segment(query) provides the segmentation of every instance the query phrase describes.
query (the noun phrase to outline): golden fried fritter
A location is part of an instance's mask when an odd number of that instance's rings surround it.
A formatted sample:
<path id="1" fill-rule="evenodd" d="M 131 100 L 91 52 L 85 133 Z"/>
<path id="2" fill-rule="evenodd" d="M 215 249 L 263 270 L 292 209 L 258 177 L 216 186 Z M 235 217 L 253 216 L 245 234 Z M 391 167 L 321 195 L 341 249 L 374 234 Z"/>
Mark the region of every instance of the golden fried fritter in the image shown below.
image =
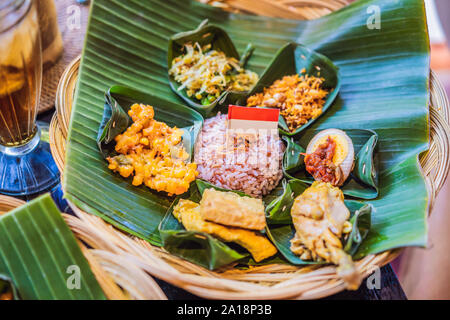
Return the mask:
<path id="1" fill-rule="evenodd" d="M 338 188 L 334 187 L 329 183 L 315 182 L 299 196 L 295 200 L 291 210 L 291 214 L 296 231 L 296 235 L 291 241 L 291 250 L 303 259 L 321 260 L 338 265 L 338 273 L 346 282 L 349 289 L 357 289 L 361 280 L 352 260 L 351 256 L 344 251 L 341 240 L 342 234 L 351 231 L 348 220 L 351 214 L 344 203 L 344 197 L 342 191 Z"/>

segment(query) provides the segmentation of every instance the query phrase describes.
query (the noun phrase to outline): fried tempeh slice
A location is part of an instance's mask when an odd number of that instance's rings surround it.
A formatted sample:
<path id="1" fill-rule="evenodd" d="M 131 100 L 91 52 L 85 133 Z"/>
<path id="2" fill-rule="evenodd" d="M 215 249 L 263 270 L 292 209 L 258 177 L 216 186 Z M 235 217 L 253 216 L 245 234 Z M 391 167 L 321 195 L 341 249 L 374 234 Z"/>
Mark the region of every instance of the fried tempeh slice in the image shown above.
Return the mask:
<path id="1" fill-rule="evenodd" d="M 232 227 L 225 226 L 204 220 L 200 212 L 200 205 L 189 200 L 181 199 L 178 204 L 174 207 L 173 214 L 183 225 L 188 231 L 194 231 L 206 233 L 218 238 L 226 242 L 234 242 L 241 246 L 250 252 L 256 262 L 259 262 L 276 254 L 277 250 L 267 238 L 258 232 Z"/>
<path id="2" fill-rule="evenodd" d="M 221 192 L 211 188 L 205 190 L 201 201 L 200 202 L 200 209 L 202 216 L 205 220 L 229 226 L 255 230 L 261 230 L 265 228 L 266 224 L 265 219 L 263 200 L 249 197 L 242 197 L 232 192 Z"/>

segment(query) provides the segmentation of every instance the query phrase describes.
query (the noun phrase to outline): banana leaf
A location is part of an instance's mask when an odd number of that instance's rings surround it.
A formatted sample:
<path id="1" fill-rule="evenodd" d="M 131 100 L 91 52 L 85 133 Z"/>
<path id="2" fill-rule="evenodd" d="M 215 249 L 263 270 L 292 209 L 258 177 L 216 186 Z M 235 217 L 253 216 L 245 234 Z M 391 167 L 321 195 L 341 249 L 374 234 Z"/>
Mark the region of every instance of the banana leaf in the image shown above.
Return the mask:
<path id="1" fill-rule="evenodd" d="M 343 129 L 351 139 L 354 145 L 355 157 L 355 165 L 349 177 L 341 188 L 345 195 L 357 198 L 368 199 L 375 199 L 378 195 L 378 180 L 377 157 L 376 148 L 378 140 L 378 136 L 373 130 L 351 129 Z M 304 161 L 304 156 L 300 154 L 305 152 L 305 148 L 309 142 L 318 131 L 310 130 L 297 142 L 292 138 L 284 138 L 287 143 L 287 147 L 283 159 L 283 169 L 285 176 L 291 179 L 296 179 L 311 185 L 314 181 L 313 177 L 305 170 Z"/>
<path id="2" fill-rule="evenodd" d="M 172 36 L 169 41 L 168 52 L 168 69 L 172 68 L 172 63 L 173 59 L 184 54 L 184 46 L 187 42 L 193 44 L 198 43 L 201 47 L 210 44 L 212 50 L 216 50 L 225 53 L 227 57 L 232 57 L 237 59 L 244 68 L 253 51 L 254 47 L 250 44 L 247 47 L 241 58 L 232 41 L 225 30 L 219 27 L 212 25 L 208 25 L 208 20 L 204 20 L 195 30 L 178 33 Z M 189 105 L 204 115 L 208 115 L 218 104 L 223 105 L 234 104 L 240 97 L 245 96 L 248 92 L 241 92 L 225 91 L 217 98 L 212 101 L 204 103 L 193 97 L 189 97 L 184 90 L 179 90 L 180 85 L 173 77 L 169 75 L 169 83 L 174 92 L 178 95 Z"/>
<path id="3" fill-rule="evenodd" d="M 8 277 L 22 299 L 29 300 L 59 300 L 74 299 L 78 300 L 105 299 L 104 295 L 77 243 L 75 238 L 48 193 L 0 217 L 0 273 Z"/>
<path id="4" fill-rule="evenodd" d="M 302 71 L 306 71 L 306 75 L 320 77 L 324 78 L 322 88 L 329 91 L 322 109 L 322 115 L 328 110 L 337 96 L 340 88 L 339 70 L 329 58 L 302 45 L 295 43 L 288 43 L 278 51 L 266 70 L 264 72 L 256 85 L 245 98 L 238 101 L 239 105 L 246 105 L 246 98 L 257 93 L 263 92 L 263 90 L 271 85 L 277 80 L 285 76 L 297 74 L 302 75 Z M 280 115 L 279 124 L 281 134 L 289 136 L 297 135 L 313 123 L 317 118 L 310 120 L 305 124 L 293 131 L 290 130 L 284 118 Z"/>
<path id="5" fill-rule="evenodd" d="M 302 193 L 309 186 L 297 180 L 290 180 L 285 186 L 285 194 L 282 195 L 279 200 L 284 210 L 276 210 L 270 213 L 267 219 L 268 225 L 268 235 L 279 251 L 290 263 L 298 265 L 309 264 L 317 264 L 321 262 L 307 261 L 301 259 L 290 250 L 291 245 L 290 240 L 295 236 L 295 229 L 291 218 L 290 211 L 295 198 Z M 345 204 L 351 212 L 350 221 L 354 227 L 347 239 L 344 239 L 344 250 L 349 254 L 354 255 L 363 241 L 369 233 L 371 226 L 371 222 L 372 206 L 355 200 L 345 200 Z M 284 196 L 287 192 L 288 196 Z"/>
<path id="6" fill-rule="evenodd" d="M 209 188 L 213 188 L 220 191 L 229 191 L 215 186 L 207 182 L 198 179 L 191 187 L 188 196 L 182 196 L 177 198 L 167 212 L 167 213 L 160 225 L 159 229 L 164 247 L 168 252 L 209 269 L 213 270 L 237 261 L 241 260 L 249 255 L 245 250 L 237 248 L 236 250 L 232 248 L 223 242 L 206 233 L 190 231 L 185 230 L 183 226 L 172 214 L 173 208 L 178 202 L 182 198 L 188 199 L 194 202 L 199 203 L 202 197 L 203 191 Z M 245 193 L 232 191 L 241 196 L 246 196 Z"/>
<path id="7" fill-rule="evenodd" d="M 203 194 L 204 190 L 211 188 L 220 191 L 229 192 L 233 192 L 243 197 L 247 196 L 244 192 L 224 189 L 216 186 L 204 180 L 197 179 L 190 189 L 189 195 L 180 196 L 169 209 L 159 228 L 164 247 L 168 252 L 205 267 L 213 270 L 232 263 L 238 263 L 240 267 L 257 266 L 278 263 L 285 264 L 289 262 L 279 253 L 272 257 L 260 262 L 255 262 L 248 252 L 236 245 L 232 247 L 217 239 L 205 233 L 186 231 L 181 223 L 173 216 L 172 211 L 174 205 L 182 198 L 188 199 L 195 202 L 199 203 Z M 262 200 L 270 205 L 266 207 L 266 212 L 270 206 L 278 207 L 277 199 L 281 195 L 275 196 L 279 193 L 279 189 L 284 190 L 283 187 L 279 188 Z M 297 181 L 294 184 L 303 184 Z M 283 186 L 287 183 L 283 180 Z M 267 234 L 266 229 L 262 233 Z M 305 185 L 305 189 L 309 186 Z"/>
<path id="8" fill-rule="evenodd" d="M 109 172 L 96 144 L 98 129 L 103 116 L 104 92 L 114 84 L 119 84 L 175 102 L 184 102 L 171 88 L 167 75 L 167 50 L 170 37 L 177 33 L 195 29 L 205 18 L 228 33 L 241 56 L 251 41 L 256 49 L 246 68 L 261 74 L 269 66 L 278 50 L 290 42 L 297 42 L 327 57 L 338 67 L 341 86 L 338 97 L 325 113 L 299 135 L 328 128 L 371 129 L 378 133 L 378 198 L 367 202 L 373 206 L 371 230 L 354 257 L 405 246 L 425 246 L 427 237 L 426 219 L 428 207 L 427 189 L 416 157 L 428 148 L 428 115 L 429 45 L 423 0 L 369 0 L 357 1 L 339 11 L 319 19 L 310 21 L 287 20 L 230 13 L 190 0 L 93 0 L 69 132 L 63 186 L 67 197 L 83 210 L 100 216 L 124 230 L 156 244 L 162 245 L 157 228 L 172 202 L 157 198 L 148 191 L 133 187 Z M 381 8 L 381 30 L 367 27 L 371 17 L 366 11 L 371 5 Z"/>

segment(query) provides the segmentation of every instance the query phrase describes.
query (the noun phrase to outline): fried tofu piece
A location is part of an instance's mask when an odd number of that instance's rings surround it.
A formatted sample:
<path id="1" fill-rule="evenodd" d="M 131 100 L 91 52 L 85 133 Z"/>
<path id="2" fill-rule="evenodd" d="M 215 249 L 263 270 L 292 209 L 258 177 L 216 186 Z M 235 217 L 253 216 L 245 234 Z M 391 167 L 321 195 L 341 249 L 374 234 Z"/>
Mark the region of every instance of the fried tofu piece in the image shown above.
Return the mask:
<path id="1" fill-rule="evenodd" d="M 258 262 L 277 254 L 277 249 L 266 237 L 259 233 L 254 231 L 241 229 L 242 228 L 229 227 L 211 222 L 205 221 L 202 216 L 200 210 L 200 205 L 189 200 L 181 199 L 173 210 L 173 214 L 183 225 L 188 231 L 194 231 L 206 233 L 218 238 L 225 242 L 234 242 L 249 251 L 255 261 Z"/>
<path id="2" fill-rule="evenodd" d="M 205 190 L 200 205 L 200 209 L 202 216 L 205 220 L 221 224 L 228 226 L 237 227 L 254 230 L 260 230 L 264 229 L 266 225 L 263 200 L 249 197 L 242 197 L 232 192 L 221 192 L 211 188 Z"/>
<path id="3" fill-rule="evenodd" d="M 330 183 L 316 182 L 299 196 L 295 200 L 291 210 L 291 214 L 296 233 L 294 237 L 291 241 L 291 251 L 300 256 L 301 259 L 310 260 L 321 260 L 338 265 L 337 272 L 346 282 L 348 289 L 356 290 L 359 286 L 361 279 L 350 255 L 345 252 L 341 240 L 343 233 L 350 231 L 348 227 L 350 215 L 349 209 L 345 206 L 343 193 L 339 188 L 333 187 Z"/>

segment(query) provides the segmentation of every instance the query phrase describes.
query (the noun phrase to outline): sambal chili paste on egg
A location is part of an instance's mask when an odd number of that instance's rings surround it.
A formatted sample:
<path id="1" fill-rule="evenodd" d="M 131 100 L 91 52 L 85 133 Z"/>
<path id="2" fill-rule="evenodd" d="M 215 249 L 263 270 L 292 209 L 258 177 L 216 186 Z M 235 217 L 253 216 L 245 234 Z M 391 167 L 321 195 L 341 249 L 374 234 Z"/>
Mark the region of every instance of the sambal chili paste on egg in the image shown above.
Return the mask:
<path id="1" fill-rule="evenodd" d="M 326 141 L 318 146 L 314 152 L 310 154 L 305 154 L 305 160 L 306 170 L 317 180 L 330 183 L 334 185 L 338 184 L 341 176 L 340 168 L 336 166 L 333 162 L 333 158 L 335 154 L 336 148 L 336 143 L 329 135 Z"/>

